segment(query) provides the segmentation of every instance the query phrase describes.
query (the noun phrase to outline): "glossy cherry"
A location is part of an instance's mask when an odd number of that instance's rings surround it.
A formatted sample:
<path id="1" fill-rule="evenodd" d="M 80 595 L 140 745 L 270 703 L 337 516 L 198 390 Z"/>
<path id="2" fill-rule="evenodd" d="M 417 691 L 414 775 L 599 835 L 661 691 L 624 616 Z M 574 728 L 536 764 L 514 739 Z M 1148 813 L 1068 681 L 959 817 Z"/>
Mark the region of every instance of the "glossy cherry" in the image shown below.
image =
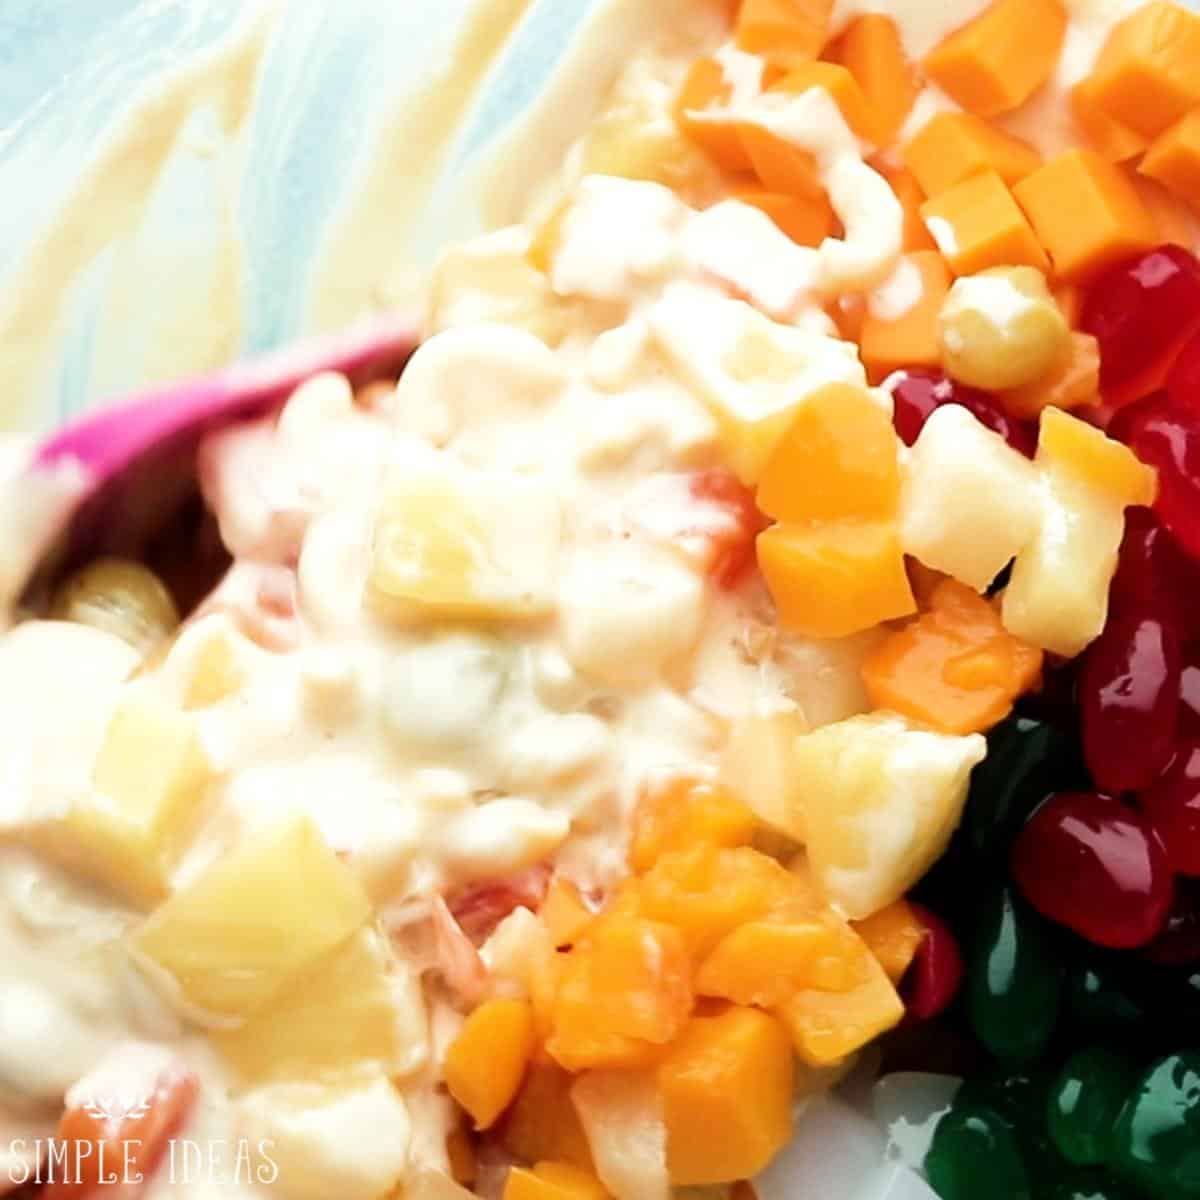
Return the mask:
<path id="1" fill-rule="evenodd" d="M 1167 394 L 1171 404 L 1187 409 L 1200 410 L 1200 335 L 1195 335 L 1188 341 L 1174 362 L 1167 380 Z"/>
<path id="2" fill-rule="evenodd" d="M 941 1014 L 955 999 L 960 989 L 963 977 L 963 961 L 956 939 L 944 921 L 922 905 L 909 901 L 911 907 L 927 931 L 901 986 L 907 1014 L 917 1020 L 929 1020 Z"/>
<path id="3" fill-rule="evenodd" d="M 1166 966 L 1190 966 L 1200 963 L 1200 881 L 1189 879 L 1177 880 L 1175 899 L 1162 932 L 1142 951 L 1145 957 L 1158 964 Z"/>
<path id="4" fill-rule="evenodd" d="M 945 404 L 955 403 L 967 408 L 982 424 L 996 432 L 1022 453 L 1031 456 L 1036 448 L 1036 435 L 1031 425 L 1012 418 L 986 393 L 952 380 L 940 371 L 922 368 L 914 368 L 898 373 L 890 385 L 894 402 L 893 422 L 900 439 L 910 446 L 914 443 L 927 419 L 935 409 Z"/>
<path id="5" fill-rule="evenodd" d="M 1181 648 L 1175 632 L 1156 616 L 1116 617 L 1084 654 L 1078 684 L 1082 738 L 1086 764 L 1096 784 L 1106 792 L 1116 793 L 1145 787 L 1157 777 L 1171 757 L 1179 703 Z"/>
<path id="6" fill-rule="evenodd" d="M 1200 636 L 1200 606 L 1194 600 L 1200 593 L 1200 567 L 1187 556 L 1174 537 L 1150 508 L 1134 507 L 1126 511 L 1125 528 L 1116 571 L 1110 587 L 1110 619 L 1146 615 L 1156 615 L 1186 642 Z"/>
<path id="7" fill-rule="evenodd" d="M 1190 411 L 1168 404 L 1154 407 L 1136 422 L 1129 434 L 1129 444 L 1138 458 L 1157 469 L 1159 490 L 1154 507 L 1161 519 L 1191 556 L 1200 559 L 1200 411 Z"/>
<path id="8" fill-rule="evenodd" d="M 1180 681 L 1180 702 L 1177 723 L 1176 735 L 1178 741 L 1200 740 L 1200 643 L 1194 643 L 1184 649 Z"/>
<path id="9" fill-rule="evenodd" d="M 1037 810 L 1017 838 L 1012 855 L 1012 874 L 1025 897 L 1044 916 L 1075 931 L 1097 945 L 1118 949 L 1136 948 L 1153 940 L 1163 930 L 1173 899 L 1173 880 L 1166 852 L 1146 816 L 1114 799 L 1097 793 L 1058 793 Z"/>
<path id="10" fill-rule="evenodd" d="M 1084 300 L 1080 318 L 1080 328 L 1098 339 L 1101 358 L 1101 389 L 1106 401 L 1117 405 L 1132 402 L 1161 387 L 1180 349 L 1200 327 L 1200 263 L 1181 246 L 1163 245 L 1109 269 L 1092 283 Z"/>
<path id="11" fill-rule="evenodd" d="M 1148 818 L 1164 847 L 1172 869 L 1179 874 L 1200 876 L 1200 741 L 1192 741 L 1179 746 L 1169 766 L 1157 780 L 1142 792 L 1139 798 L 1139 806 Z"/>

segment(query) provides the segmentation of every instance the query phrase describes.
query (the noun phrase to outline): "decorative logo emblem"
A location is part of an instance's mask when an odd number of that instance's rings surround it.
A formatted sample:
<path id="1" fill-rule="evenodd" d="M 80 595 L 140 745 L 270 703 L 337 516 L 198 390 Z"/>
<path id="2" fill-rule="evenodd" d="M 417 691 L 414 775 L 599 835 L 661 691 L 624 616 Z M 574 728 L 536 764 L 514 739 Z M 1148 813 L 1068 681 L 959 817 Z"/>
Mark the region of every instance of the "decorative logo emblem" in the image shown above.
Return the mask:
<path id="1" fill-rule="evenodd" d="M 98 1120 L 109 1122 L 136 1121 L 145 1116 L 150 1109 L 150 1098 L 139 1093 L 118 1091 L 110 1094 L 94 1096 L 85 1101 L 82 1106 L 87 1113 Z"/>

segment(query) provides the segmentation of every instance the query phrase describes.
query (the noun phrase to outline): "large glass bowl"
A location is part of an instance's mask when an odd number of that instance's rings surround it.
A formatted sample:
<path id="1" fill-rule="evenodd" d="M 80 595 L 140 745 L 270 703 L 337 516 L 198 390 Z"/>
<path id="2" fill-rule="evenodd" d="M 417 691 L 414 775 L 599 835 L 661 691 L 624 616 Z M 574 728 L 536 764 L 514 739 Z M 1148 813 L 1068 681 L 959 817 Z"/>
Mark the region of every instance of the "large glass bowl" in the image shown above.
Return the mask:
<path id="1" fill-rule="evenodd" d="M 385 193 L 401 207 L 430 168 L 441 181 L 407 218 L 397 217 L 392 244 L 369 248 L 370 254 L 421 265 L 471 212 L 446 204 L 447 186 L 531 101 L 596 0 L 489 0 L 484 26 L 470 27 L 475 0 L 79 0 L 5 0 L 0 22 L 0 429 L 44 429 L 133 387 L 202 370 L 342 320 L 363 298 L 351 295 L 314 307 L 314 288 L 355 199 L 362 201 L 365 167 L 382 158 L 391 165 Z M 443 87 L 439 98 L 463 109 L 459 132 L 436 162 L 393 119 L 406 100 L 434 95 L 463 39 L 496 43 L 495 30 L 510 24 L 514 29 L 469 103 Z M 237 83 L 172 112 L 171 79 L 186 78 L 189 95 L 203 97 L 203 79 L 232 47 L 251 44 L 259 28 L 261 54 Z M 98 155 L 112 163 L 115 146 L 127 173 L 125 194 L 108 179 L 106 209 L 87 193 Z M 137 104 L 157 104 L 159 125 L 178 121 L 179 137 L 160 146 L 129 122 Z M 153 186 L 130 176 L 153 168 Z"/>

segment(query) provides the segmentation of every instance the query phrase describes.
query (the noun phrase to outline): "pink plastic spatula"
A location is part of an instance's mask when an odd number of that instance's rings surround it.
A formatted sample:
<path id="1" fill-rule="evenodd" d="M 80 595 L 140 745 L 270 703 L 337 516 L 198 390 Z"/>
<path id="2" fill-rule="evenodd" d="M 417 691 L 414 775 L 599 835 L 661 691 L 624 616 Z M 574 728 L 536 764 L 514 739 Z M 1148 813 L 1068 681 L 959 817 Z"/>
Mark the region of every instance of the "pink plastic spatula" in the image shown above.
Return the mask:
<path id="1" fill-rule="evenodd" d="M 23 592 L 29 594 L 64 564 L 94 553 L 131 553 L 177 509 L 180 498 L 195 488 L 192 473 L 196 444 L 210 430 L 271 413 L 306 379 L 325 370 L 343 373 L 355 387 L 398 375 L 417 344 L 416 323 L 394 317 L 361 325 L 344 333 L 306 341 L 198 378 L 174 383 L 120 400 L 55 432 L 39 446 L 24 473 L 6 482 L 0 495 L 0 541 L 8 540 L 0 588 L 10 601 Z"/>

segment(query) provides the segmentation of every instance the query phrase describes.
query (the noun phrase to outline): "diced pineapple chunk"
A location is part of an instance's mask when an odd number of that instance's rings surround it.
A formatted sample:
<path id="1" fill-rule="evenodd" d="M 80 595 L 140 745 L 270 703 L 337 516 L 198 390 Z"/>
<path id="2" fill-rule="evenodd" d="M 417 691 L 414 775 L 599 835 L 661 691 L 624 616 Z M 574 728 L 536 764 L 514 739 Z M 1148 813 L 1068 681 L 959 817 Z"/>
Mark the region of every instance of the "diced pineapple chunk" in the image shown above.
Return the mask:
<path id="1" fill-rule="evenodd" d="M 960 405 L 944 405 L 930 416 L 911 451 L 902 490 L 900 527 L 903 549 L 927 566 L 943 572 L 980 591 L 984 591 L 1008 562 L 1034 538 L 1038 522 L 1037 472 L 1033 465 Z"/>
<path id="2" fill-rule="evenodd" d="M 448 330 L 426 340 L 405 366 L 391 403 L 402 428 L 425 437 L 437 445 L 445 445 L 464 434 L 484 429 L 492 445 L 496 427 L 538 419 L 566 381 L 562 365 L 542 341 L 526 332 L 507 326 L 482 323 Z"/>
<path id="3" fill-rule="evenodd" d="M 1072 469 L 1049 460 L 1043 465 L 1040 495 L 1041 515 L 1037 535 L 1016 559 L 1009 584 L 1004 593 L 1001 612 L 1004 626 L 1021 640 L 1067 658 L 1077 655 L 1102 631 L 1107 617 L 1109 589 L 1124 528 L 1125 499 L 1099 489 Z"/>
<path id="4" fill-rule="evenodd" d="M 1108 437 L 1099 429 L 1057 408 L 1047 408 L 1042 414 L 1040 422 L 1037 461 L 1041 465 L 1052 463 L 1060 465 L 1115 501 L 1128 505 L 1151 505 L 1155 498 L 1157 484 L 1154 469 L 1139 461 L 1128 447 Z"/>
<path id="5" fill-rule="evenodd" d="M 384 942 L 374 930 L 364 929 L 320 960 L 235 1030 L 213 1032 L 213 1041 L 244 1081 L 254 1084 L 281 1080 L 333 1084 L 395 1072 L 423 1054 L 426 1034 L 423 1008 L 412 996 L 403 973 L 393 974 Z"/>
<path id="6" fill-rule="evenodd" d="M 853 345 L 825 335 L 772 321 L 745 303 L 693 285 L 674 284 L 649 313 L 653 335 L 681 375 L 709 407 L 718 423 L 725 458 L 744 484 L 756 485 L 766 461 L 804 400 L 817 389 L 836 382 L 866 386 L 866 376 Z"/>
<path id="7" fill-rule="evenodd" d="M 429 285 L 429 327 L 434 332 L 458 326 L 494 323 L 527 330 L 550 344 L 556 344 L 566 331 L 569 312 L 555 295 L 545 276 L 528 261 L 530 237 L 525 230 L 514 225 L 482 237 L 455 244 L 445 250 L 434 266 Z"/>
<path id="8" fill-rule="evenodd" d="M 737 796 L 765 823 L 800 842 L 804 840 L 802 797 L 799 793 L 806 783 L 794 770 L 793 750 L 796 740 L 809 729 L 799 709 L 787 708 L 740 717 L 732 726 L 721 765 L 722 778 Z"/>
<path id="9" fill-rule="evenodd" d="M 639 284 L 660 278 L 674 260 L 678 230 L 689 212 L 671 190 L 656 183 L 630 180 L 603 174 L 584 178 L 561 222 L 559 241 L 549 276 L 557 294 L 620 304 L 626 303 Z M 604 245 L 603 253 L 597 254 L 597 245 Z"/>
<path id="10" fill-rule="evenodd" d="M 804 781 L 797 793 L 803 808 L 798 822 L 804 830 L 809 868 L 825 897 L 851 919 L 863 919 L 903 895 L 941 854 L 961 816 L 970 771 L 985 755 L 986 743 L 982 735 L 957 736 L 922 731 L 910 727 L 904 719 L 886 713 L 850 718 L 798 738 L 794 747 L 796 779 Z"/>
<path id="11" fill-rule="evenodd" d="M 168 875 L 212 776 L 191 717 L 131 690 L 116 709 L 94 766 L 91 791 L 75 799 L 62 814 L 36 827 L 34 843 L 66 866 L 117 892 L 136 907 L 150 907 L 168 893 Z"/>
<path id="12" fill-rule="evenodd" d="M 390 1081 L 378 1076 L 355 1086 L 334 1088 L 292 1084 L 277 1085 L 251 1093 L 240 1102 L 239 1113 L 245 1123 L 248 1144 L 263 1151 L 262 1167 L 270 1172 L 272 1163 L 293 1200 L 327 1200 L 331 1195 L 343 1200 L 378 1200 L 396 1184 L 408 1165 L 411 1123 L 404 1100 Z M 362 1130 L 370 1129 L 375 1136 L 364 1140 Z"/>
<path id="13" fill-rule="evenodd" d="M 561 521 L 559 502 L 546 485 L 516 474 L 475 472 L 441 459 L 397 468 L 387 483 L 375 526 L 369 586 L 370 599 L 383 618 L 404 623 L 426 620 L 500 621 L 541 617 L 552 610 Z"/>
<path id="14" fill-rule="evenodd" d="M 368 919 L 371 905 L 356 876 L 329 848 L 310 819 L 304 817 L 253 836 L 159 906 L 133 936 L 133 950 L 150 964 L 173 976 L 185 1001 L 206 1013 L 245 1017 L 266 1004 L 297 977 L 353 935 Z"/>

